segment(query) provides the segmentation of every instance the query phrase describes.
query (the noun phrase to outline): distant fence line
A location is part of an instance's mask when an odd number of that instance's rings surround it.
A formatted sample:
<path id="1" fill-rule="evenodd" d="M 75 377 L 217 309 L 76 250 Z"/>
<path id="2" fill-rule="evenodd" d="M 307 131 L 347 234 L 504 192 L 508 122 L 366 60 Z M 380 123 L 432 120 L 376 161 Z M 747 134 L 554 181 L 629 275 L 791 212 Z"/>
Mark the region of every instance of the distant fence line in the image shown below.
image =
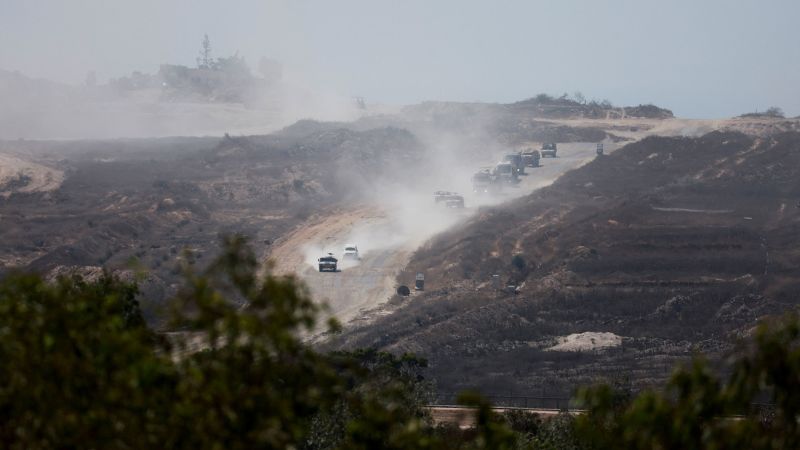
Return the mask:
<path id="1" fill-rule="evenodd" d="M 554 410 L 566 412 L 575 411 L 582 411 L 586 409 L 583 406 L 577 399 L 564 396 L 552 396 L 542 395 L 538 396 L 491 394 L 484 394 L 480 394 L 491 403 L 493 407 L 508 408 Z M 427 406 L 453 406 L 458 405 L 458 401 L 459 392 L 438 392 L 435 396 L 433 402 Z M 751 403 L 749 414 L 764 413 L 768 413 L 775 410 L 776 404 L 762 401 Z"/>
<path id="2" fill-rule="evenodd" d="M 536 396 L 495 394 L 484 394 L 480 394 L 489 401 L 495 407 L 520 408 L 543 409 L 550 409 L 562 411 L 581 409 L 579 402 L 569 397 L 561 396 L 550 396 L 546 395 Z M 435 394 L 434 400 L 430 406 L 443 406 L 458 405 L 459 392 L 439 392 Z"/>

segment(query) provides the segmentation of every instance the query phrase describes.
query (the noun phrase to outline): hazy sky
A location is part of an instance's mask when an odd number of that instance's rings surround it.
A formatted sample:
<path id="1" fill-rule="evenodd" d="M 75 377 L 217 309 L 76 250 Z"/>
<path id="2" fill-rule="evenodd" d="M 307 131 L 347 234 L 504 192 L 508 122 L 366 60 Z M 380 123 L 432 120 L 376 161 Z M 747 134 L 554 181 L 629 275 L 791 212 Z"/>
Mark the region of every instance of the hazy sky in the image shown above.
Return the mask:
<path id="1" fill-rule="evenodd" d="M 588 98 L 609 99 L 618 104 L 653 103 L 670 108 L 682 117 L 723 117 L 777 105 L 793 116 L 800 114 L 800 0 L 722 1 L 615 1 L 611 0 L 561 1 L 370 0 L 356 1 L 64 0 L 0 0 L 0 68 L 71 83 L 81 83 L 89 70 L 95 70 L 100 81 L 135 71 L 155 72 L 161 63 L 194 64 L 204 32 L 209 34 L 216 57 L 238 52 L 254 66 L 262 55 L 283 61 L 291 74 L 300 74 L 312 85 L 350 95 L 363 95 L 369 102 L 410 103 L 429 99 L 442 100 L 511 102 L 543 92 L 557 94 L 579 90 Z"/>

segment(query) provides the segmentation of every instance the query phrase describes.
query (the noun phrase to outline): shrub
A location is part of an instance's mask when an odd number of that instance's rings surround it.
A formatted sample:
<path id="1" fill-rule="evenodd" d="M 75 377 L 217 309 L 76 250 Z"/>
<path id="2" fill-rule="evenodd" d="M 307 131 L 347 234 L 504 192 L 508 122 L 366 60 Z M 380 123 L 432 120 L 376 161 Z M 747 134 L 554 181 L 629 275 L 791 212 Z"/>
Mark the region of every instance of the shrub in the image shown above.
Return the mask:
<path id="1" fill-rule="evenodd" d="M 606 385 L 584 390 L 581 396 L 590 412 L 578 420 L 578 433 L 587 442 L 591 442 L 594 448 L 622 448 L 641 449 L 664 448 L 740 448 L 763 449 L 800 447 L 800 424 L 797 420 L 800 409 L 800 390 L 798 385 L 800 378 L 800 321 L 795 313 L 776 323 L 765 322 L 759 325 L 754 335 L 754 341 L 733 362 L 729 377 L 723 378 L 709 367 L 704 359 L 696 358 L 691 365 L 676 370 L 663 391 L 647 391 L 635 397 L 620 395 L 618 391 Z M 754 409 L 753 404 L 768 398 L 772 406 L 770 414 L 765 415 L 761 409 Z"/>
<path id="2" fill-rule="evenodd" d="M 97 448 L 228 448 L 237 449 L 264 448 L 447 448 L 446 442 L 436 434 L 422 406 L 427 402 L 429 387 L 420 376 L 426 362 L 411 355 L 396 356 L 372 350 L 320 355 L 300 339 L 315 329 L 319 306 L 311 300 L 305 288 L 292 277 L 258 276 L 256 257 L 241 237 L 227 238 L 222 254 L 203 272 L 184 264 L 186 283 L 172 304 L 174 331 L 168 340 L 147 329 L 136 301 L 137 289 L 106 274 L 93 284 L 78 278 L 62 278 L 50 285 L 34 274 L 11 274 L 0 281 L 0 442 L 10 449 Z M 497 433 L 505 426 L 489 421 L 484 429 Z M 199 343 L 204 350 L 191 349 Z"/>

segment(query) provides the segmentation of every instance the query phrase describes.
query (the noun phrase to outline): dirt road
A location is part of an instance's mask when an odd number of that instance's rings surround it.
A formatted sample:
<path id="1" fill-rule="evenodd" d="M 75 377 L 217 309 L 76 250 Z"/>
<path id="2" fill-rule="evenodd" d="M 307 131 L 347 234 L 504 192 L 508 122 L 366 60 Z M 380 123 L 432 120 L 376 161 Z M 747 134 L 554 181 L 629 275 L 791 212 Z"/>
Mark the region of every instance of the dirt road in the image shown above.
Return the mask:
<path id="1" fill-rule="evenodd" d="M 395 280 L 399 271 L 403 269 L 416 249 L 432 236 L 464 220 L 476 211 L 479 206 L 501 203 L 530 193 L 534 190 L 550 184 L 566 171 L 576 168 L 595 158 L 595 143 L 559 144 L 558 158 L 541 159 L 541 167 L 528 169 L 518 186 L 506 188 L 500 195 L 478 197 L 469 192 L 465 197 L 466 209 L 455 210 L 438 207 L 434 204 L 431 191 L 427 187 L 411 188 L 386 198 L 381 204 L 363 205 L 312 219 L 292 233 L 276 242 L 268 257 L 275 262 L 275 272 L 282 274 L 296 274 L 307 284 L 315 300 L 327 303 L 332 314 L 344 324 L 364 316 L 368 311 L 373 311 L 391 297 L 396 289 Z M 315 260 L 329 252 L 340 258 L 340 270 L 335 273 L 318 271 Z M 357 262 L 342 261 L 340 257 L 346 243 L 357 244 L 362 258 Z M 441 190 L 468 185 L 468 180 L 443 180 Z M 620 145 L 606 143 L 606 153 L 614 150 Z"/>
<path id="2" fill-rule="evenodd" d="M 458 406 L 428 406 L 426 408 L 431 415 L 433 422 L 438 425 L 453 425 L 463 429 L 475 428 L 476 424 L 476 419 L 477 409 L 473 408 Z M 498 414 L 503 414 L 510 411 L 518 411 L 537 416 L 538 418 L 545 419 L 557 416 L 567 412 L 557 409 L 523 408 L 492 407 L 492 411 Z M 583 410 L 570 410 L 569 413 L 574 415 L 583 413 Z"/>

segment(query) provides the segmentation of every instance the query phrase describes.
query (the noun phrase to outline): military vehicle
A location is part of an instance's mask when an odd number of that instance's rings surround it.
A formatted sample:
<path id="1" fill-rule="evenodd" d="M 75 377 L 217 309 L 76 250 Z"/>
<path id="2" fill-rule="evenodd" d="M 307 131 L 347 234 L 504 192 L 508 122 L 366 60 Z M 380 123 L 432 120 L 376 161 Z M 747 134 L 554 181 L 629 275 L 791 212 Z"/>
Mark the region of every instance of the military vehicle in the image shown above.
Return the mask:
<path id="1" fill-rule="evenodd" d="M 540 163 L 541 153 L 537 150 L 531 150 L 522 153 L 522 160 L 524 165 L 530 167 L 539 167 Z"/>
<path id="2" fill-rule="evenodd" d="M 514 167 L 511 163 L 507 162 L 499 162 L 493 170 L 493 174 L 495 175 L 498 182 L 509 184 L 515 184 L 519 182 L 518 175 Z"/>
<path id="3" fill-rule="evenodd" d="M 597 143 L 596 146 L 596 153 L 599 157 L 600 156 L 604 154 L 604 147 L 603 143 Z"/>
<path id="4" fill-rule="evenodd" d="M 360 260 L 359 250 L 355 244 L 345 244 L 344 251 L 342 256 L 344 260 Z"/>
<path id="5" fill-rule="evenodd" d="M 464 208 L 464 200 L 463 196 L 459 195 L 454 195 L 445 202 L 445 204 L 448 208 L 459 209 Z"/>
<path id="6" fill-rule="evenodd" d="M 327 255 L 322 257 L 318 259 L 319 272 L 329 271 L 333 272 L 337 272 L 337 264 L 338 260 L 334 257 L 332 253 L 328 253 Z"/>
<path id="7" fill-rule="evenodd" d="M 435 191 L 434 194 L 434 202 L 437 204 L 444 202 L 445 202 L 453 196 L 457 196 L 458 194 L 454 192 L 446 191 Z"/>
<path id="8" fill-rule="evenodd" d="M 525 164 L 524 166 L 521 153 L 514 153 L 510 154 L 506 154 L 502 160 L 511 164 L 513 169 L 518 176 L 525 174 Z"/>
<path id="9" fill-rule="evenodd" d="M 444 203 L 445 206 L 449 208 L 464 208 L 464 197 L 455 192 L 443 191 L 435 191 L 434 194 L 434 200 L 437 205 Z"/>
<path id="10" fill-rule="evenodd" d="M 543 143 L 542 146 L 541 152 L 541 156 L 542 158 L 547 157 L 553 157 L 553 158 L 557 157 L 557 144 L 555 143 Z"/>
<path id="11" fill-rule="evenodd" d="M 497 183 L 497 178 L 492 172 L 492 168 L 482 168 L 472 176 L 473 193 L 482 194 L 493 192 L 496 190 L 499 185 Z"/>

